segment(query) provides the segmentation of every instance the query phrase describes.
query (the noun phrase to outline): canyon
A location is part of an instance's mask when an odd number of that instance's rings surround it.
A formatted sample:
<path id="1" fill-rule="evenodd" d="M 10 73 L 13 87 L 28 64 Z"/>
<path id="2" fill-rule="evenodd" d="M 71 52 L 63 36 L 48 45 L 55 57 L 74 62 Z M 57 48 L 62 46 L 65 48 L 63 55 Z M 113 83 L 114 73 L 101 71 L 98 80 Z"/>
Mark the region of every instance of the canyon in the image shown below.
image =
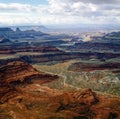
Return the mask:
<path id="1" fill-rule="evenodd" d="M 20 118 L 25 119 L 41 119 L 39 118 L 45 119 L 54 118 L 77 119 L 75 118 L 84 119 L 90 119 L 88 118 L 97 119 L 119 119 L 120 117 L 120 105 L 119 107 L 120 102 L 120 98 L 116 96 L 109 95 L 105 95 L 95 92 L 90 89 L 83 89 L 75 91 L 70 91 L 68 92 L 56 89 L 51 89 L 44 84 L 49 83 L 58 80 L 59 77 L 55 75 L 48 74 L 38 71 L 30 65 L 23 62 L 11 62 L 4 66 L 0 67 L 0 85 L 0 98 L 0 118 L 3 119 L 7 118 L 10 119 L 16 119 Z M 33 76 L 35 78 L 30 78 Z"/>
<path id="2" fill-rule="evenodd" d="M 120 56 L 120 51 L 119 32 L 114 32 L 106 34 L 103 34 L 103 36 L 91 36 L 92 41 L 84 41 L 80 40 L 78 36 L 74 35 L 58 34 L 55 35 L 41 32 L 42 31 L 28 30 L 22 31 L 17 27 L 15 31 L 10 28 L 0 28 L 0 119 L 120 119 Z M 80 35 L 80 38 L 84 37 L 88 37 L 88 33 Z M 7 36 L 9 31 L 9 37 Z"/>

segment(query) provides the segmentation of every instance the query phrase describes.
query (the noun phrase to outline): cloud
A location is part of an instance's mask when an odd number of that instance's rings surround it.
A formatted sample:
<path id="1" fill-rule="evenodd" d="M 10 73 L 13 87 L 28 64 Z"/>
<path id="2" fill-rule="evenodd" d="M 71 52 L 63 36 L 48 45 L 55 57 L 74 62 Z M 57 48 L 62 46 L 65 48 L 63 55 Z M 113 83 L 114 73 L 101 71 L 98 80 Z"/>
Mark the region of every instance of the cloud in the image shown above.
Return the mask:
<path id="1" fill-rule="evenodd" d="M 0 10 L 12 10 L 25 11 L 31 11 L 35 9 L 36 8 L 28 4 L 12 3 L 10 4 L 0 3 Z"/>
<path id="2" fill-rule="evenodd" d="M 120 2 L 120 0 L 66 0 L 69 2 L 77 2 L 90 3 L 98 5 L 103 4 L 108 4 L 106 5 L 113 4 L 119 4 Z"/>
<path id="3" fill-rule="evenodd" d="M 24 24 L 28 23 L 35 24 L 70 24 L 77 23 L 75 24 L 85 23 L 89 23 L 93 24 L 93 23 L 97 24 L 112 23 L 112 22 L 120 24 L 120 8 L 119 3 L 120 5 L 120 0 L 48 0 L 48 3 L 50 4 L 45 5 L 39 4 L 35 6 L 33 5 L 28 4 L 12 3 L 6 4 L 0 3 L 0 23 L 5 24 L 20 24 L 24 23 Z"/>

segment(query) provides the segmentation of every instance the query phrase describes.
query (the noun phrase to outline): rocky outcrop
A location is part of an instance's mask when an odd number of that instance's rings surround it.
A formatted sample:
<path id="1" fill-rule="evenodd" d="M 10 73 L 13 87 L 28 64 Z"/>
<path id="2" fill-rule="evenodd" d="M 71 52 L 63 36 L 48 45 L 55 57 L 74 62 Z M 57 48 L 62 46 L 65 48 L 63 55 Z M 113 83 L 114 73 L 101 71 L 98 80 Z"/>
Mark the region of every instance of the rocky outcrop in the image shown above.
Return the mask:
<path id="1" fill-rule="evenodd" d="M 72 64 L 69 68 L 69 70 L 76 71 L 86 71 L 86 72 L 98 70 L 120 70 L 120 63 L 115 63 L 117 62 L 114 63 L 110 62 L 112 63 L 107 62 L 109 63 L 106 62 L 102 63 L 85 63 L 80 62 Z"/>
<path id="2" fill-rule="evenodd" d="M 16 81 L 23 82 L 25 78 L 30 76 L 33 75 L 37 75 L 40 73 L 30 65 L 26 64 L 28 63 L 20 62 L 11 62 L 6 65 L 1 67 L 0 70 L 0 80 L 1 84 L 3 83 L 10 84 L 12 82 Z"/>
<path id="3" fill-rule="evenodd" d="M 94 117 L 93 115 L 94 119 L 119 119 L 120 117 L 120 98 L 119 97 L 115 97 L 106 95 L 99 95 L 99 103 L 98 104 L 91 107 L 91 111 L 94 115 Z"/>
<path id="4" fill-rule="evenodd" d="M 56 75 L 44 74 L 46 73 L 39 72 L 34 68 L 30 65 L 24 62 L 17 61 L 15 62 L 11 62 L 4 66 L 0 67 L 0 96 L 1 100 L 5 99 L 1 97 L 7 94 L 8 95 L 10 93 L 11 94 L 15 92 L 14 88 L 16 84 L 17 85 L 28 84 L 35 82 L 33 81 L 37 81 L 40 85 L 41 84 L 52 81 L 58 78 L 58 76 Z M 8 97 L 10 96 L 6 96 Z"/>
<path id="5" fill-rule="evenodd" d="M 29 119 L 31 116 L 34 119 L 40 118 L 41 119 L 59 118 L 74 119 L 119 119 L 120 117 L 120 102 L 119 97 L 112 97 L 108 95 L 104 96 L 106 95 L 97 94 L 90 89 L 87 89 L 70 92 L 61 92 L 57 90 L 50 89 L 47 87 L 41 86 L 37 84 L 29 84 L 31 85 L 27 85 L 24 87 L 19 87 L 19 91 L 18 89 L 13 91 L 12 89 L 2 97 L 0 107 L 1 105 L 0 112 L 0 117 L 4 116 L 5 118 L 9 115 L 12 119 L 22 117 L 22 119 Z M 10 115 L 12 114 L 10 112 L 14 113 L 14 115 Z"/>
<path id="6" fill-rule="evenodd" d="M 0 48 L 0 54 L 10 54 L 14 53 L 15 55 L 15 53 L 24 52 L 34 52 L 32 53 L 37 52 L 39 53 L 40 51 L 40 53 L 51 52 L 55 53 L 60 52 L 62 52 L 60 50 L 53 46 L 44 46 L 38 47 L 40 46 L 36 47 L 38 46 L 23 46 L 21 47 L 17 46 L 19 47 L 14 47 Z"/>
<path id="7" fill-rule="evenodd" d="M 0 43 L 10 43 L 11 41 L 9 39 L 5 38 L 4 37 L 1 41 L 0 39 Z"/>
<path id="8" fill-rule="evenodd" d="M 81 58 L 83 60 L 88 60 L 93 58 L 98 59 L 102 61 L 104 61 L 108 59 L 115 58 L 116 58 L 120 57 L 120 53 L 105 53 L 89 52 L 84 52 L 86 53 L 78 52 L 64 52 L 60 50 L 55 48 L 56 47 L 46 47 L 40 48 L 40 46 L 37 50 L 37 48 L 33 49 L 32 48 L 30 49 L 27 47 L 25 47 L 29 49 L 23 49 L 25 48 L 21 49 L 23 50 L 19 49 L 18 48 L 19 52 L 31 52 L 31 51 L 33 52 L 33 54 L 31 53 L 31 55 L 23 55 L 18 57 L 5 59 L 0 59 L 0 65 L 2 65 L 12 61 L 16 61 L 17 60 L 26 62 L 31 63 L 39 63 L 43 62 L 60 61 L 64 61 L 74 59 Z M 6 51 L 1 49 L 0 48 L 0 53 L 3 54 L 9 54 L 16 53 L 16 51 L 14 50 L 11 51 L 7 50 Z M 43 54 L 34 54 L 34 51 L 35 52 L 41 53 Z M 47 52 L 49 53 L 44 53 Z"/>
<path id="9" fill-rule="evenodd" d="M 45 82 L 43 81 L 42 80 L 42 79 L 46 81 L 47 79 L 47 81 L 51 80 L 56 79 L 59 77 L 55 75 L 53 76 L 49 74 L 41 73 L 43 72 L 38 72 L 37 70 L 27 63 L 19 61 L 15 61 L 17 62 L 11 62 L 4 66 L 0 67 L 0 83 L 1 85 L 6 84 L 17 83 L 15 84 L 19 83 L 17 84 L 22 83 L 29 83 L 33 81 L 31 80 L 35 80 L 39 79 L 37 80 L 41 79 L 41 82 Z"/>
<path id="10" fill-rule="evenodd" d="M 75 118 L 82 119 L 119 119 L 120 117 L 119 112 L 120 114 L 120 104 L 119 106 L 120 101 L 119 100 L 120 98 L 116 97 L 116 98 L 114 97 L 97 94 L 90 89 L 84 89 L 86 90 L 81 90 L 73 92 L 65 92 L 61 95 L 56 97 L 57 101 L 54 100 L 54 104 L 53 101 L 50 108 L 56 112 L 68 114 L 67 118 L 72 118 L 70 117 L 77 119 Z"/>
<path id="11" fill-rule="evenodd" d="M 22 62 L 11 62 L 6 65 L 1 67 L 0 70 L 0 118 L 2 119 L 6 118 L 11 119 L 20 119 L 18 118 L 27 119 L 48 119 L 52 118 L 79 119 L 119 119 L 120 117 L 120 98 L 118 97 L 113 96 L 109 95 L 103 95 L 95 92 L 90 89 L 84 89 L 73 91 L 62 91 L 55 89 L 50 89 L 49 87 L 45 86 L 45 83 L 52 81 L 58 78 L 58 76 L 54 75 L 47 74 L 40 72 L 39 72 L 30 65 L 28 63 Z"/>
<path id="12" fill-rule="evenodd" d="M 63 93 L 61 98 L 60 96 L 60 103 L 61 105 L 58 109 L 58 111 L 64 110 L 68 110 L 76 112 L 80 114 L 87 114 L 90 109 L 91 106 L 96 104 L 100 101 L 99 100 L 95 92 L 94 92 L 90 89 L 87 89 L 79 91 L 68 93 Z"/>
<path id="13" fill-rule="evenodd" d="M 94 56 L 94 58 L 102 60 L 107 59 L 119 57 L 120 55 L 119 53 L 105 53 L 89 52 L 82 53 L 80 52 L 61 52 L 57 53 L 53 53 L 55 54 L 51 53 L 47 54 L 35 55 L 21 56 L 20 59 L 29 63 L 38 63 L 43 62 L 58 61 L 63 61 L 67 60 L 80 58 L 84 60 L 92 59 Z"/>
<path id="14" fill-rule="evenodd" d="M 102 44 L 102 40 L 101 42 L 86 42 L 76 43 L 76 44 L 72 46 L 68 46 L 67 48 L 68 50 L 71 49 L 73 51 L 83 50 L 86 51 L 84 50 L 93 51 L 115 51 L 119 52 L 120 46 L 120 44 L 118 44 L 114 42 L 113 43 L 109 41 L 107 42 L 109 43 L 105 43 L 103 42 Z M 104 40 L 105 42 L 105 39 Z"/>
<path id="15" fill-rule="evenodd" d="M 8 98 L 14 97 L 13 93 L 14 94 L 16 95 L 16 91 L 17 92 L 15 87 L 19 85 L 26 84 L 32 84 L 34 82 L 38 82 L 36 83 L 41 84 L 55 80 L 59 77 L 56 75 L 44 74 L 46 73 L 38 72 L 37 70 L 27 63 L 18 61 L 14 62 L 11 62 L 4 66 L 0 67 L 0 98 L 2 101 L 3 102 L 7 100 L 8 100 Z M 2 97 L 7 97 L 5 98 Z"/>
<path id="16" fill-rule="evenodd" d="M 0 103 L 2 104 L 8 101 L 8 100 L 13 98 L 19 95 L 19 92 L 14 88 L 16 87 L 12 87 L 7 85 L 3 85 L 1 86 L 0 87 Z"/>

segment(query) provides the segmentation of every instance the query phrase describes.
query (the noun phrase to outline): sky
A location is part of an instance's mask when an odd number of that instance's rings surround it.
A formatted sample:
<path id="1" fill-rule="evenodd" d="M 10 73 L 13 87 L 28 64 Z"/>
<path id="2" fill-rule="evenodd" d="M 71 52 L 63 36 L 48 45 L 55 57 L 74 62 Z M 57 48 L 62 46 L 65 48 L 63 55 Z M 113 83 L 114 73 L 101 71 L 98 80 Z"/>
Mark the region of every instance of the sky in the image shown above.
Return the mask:
<path id="1" fill-rule="evenodd" d="M 0 0 L 0 25 L 58 25 L 85 24 L 119 24 L 120 26 L 120 0 Z"/>

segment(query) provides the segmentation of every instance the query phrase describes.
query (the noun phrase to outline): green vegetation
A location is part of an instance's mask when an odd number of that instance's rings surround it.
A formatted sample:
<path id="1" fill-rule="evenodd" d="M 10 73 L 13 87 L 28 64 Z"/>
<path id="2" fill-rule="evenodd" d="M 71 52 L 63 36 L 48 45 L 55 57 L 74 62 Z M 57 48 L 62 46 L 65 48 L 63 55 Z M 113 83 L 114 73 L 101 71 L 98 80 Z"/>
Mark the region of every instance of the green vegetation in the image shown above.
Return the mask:
<path id="1" fill-rule="evenodd" d="M 34 64 L 33 66 L 39 70 L 42 71 L 49 73 L 56 74 L 60 76 L 60 79 L 51 83 L 47 84 L 46 85 L 52 88 L 55 88 L 63 90 L 74 90 L 82 88 L 90 88 L 96 91 L 104 92 L 105 93 L 109 93 L 117 95 L 120 95 L 120 81 L 118 77 L 110 71 L 108 70 L 97 70 L 89 72 L 82 72 L 84 71 L 78 72 L 70 71 L 68 70 L 71 65 L 77 62 L 83 61 L 81 62 L 84 63 L 100 63 L 100 61 L 93 59 L 95 60 L 88 60 L 90 61 L 83 60 L 85 61 L 79 60 L 73 60 L 64 62 L 60 62 L 53 64 L 55 63 L 47 64 Z"/>

